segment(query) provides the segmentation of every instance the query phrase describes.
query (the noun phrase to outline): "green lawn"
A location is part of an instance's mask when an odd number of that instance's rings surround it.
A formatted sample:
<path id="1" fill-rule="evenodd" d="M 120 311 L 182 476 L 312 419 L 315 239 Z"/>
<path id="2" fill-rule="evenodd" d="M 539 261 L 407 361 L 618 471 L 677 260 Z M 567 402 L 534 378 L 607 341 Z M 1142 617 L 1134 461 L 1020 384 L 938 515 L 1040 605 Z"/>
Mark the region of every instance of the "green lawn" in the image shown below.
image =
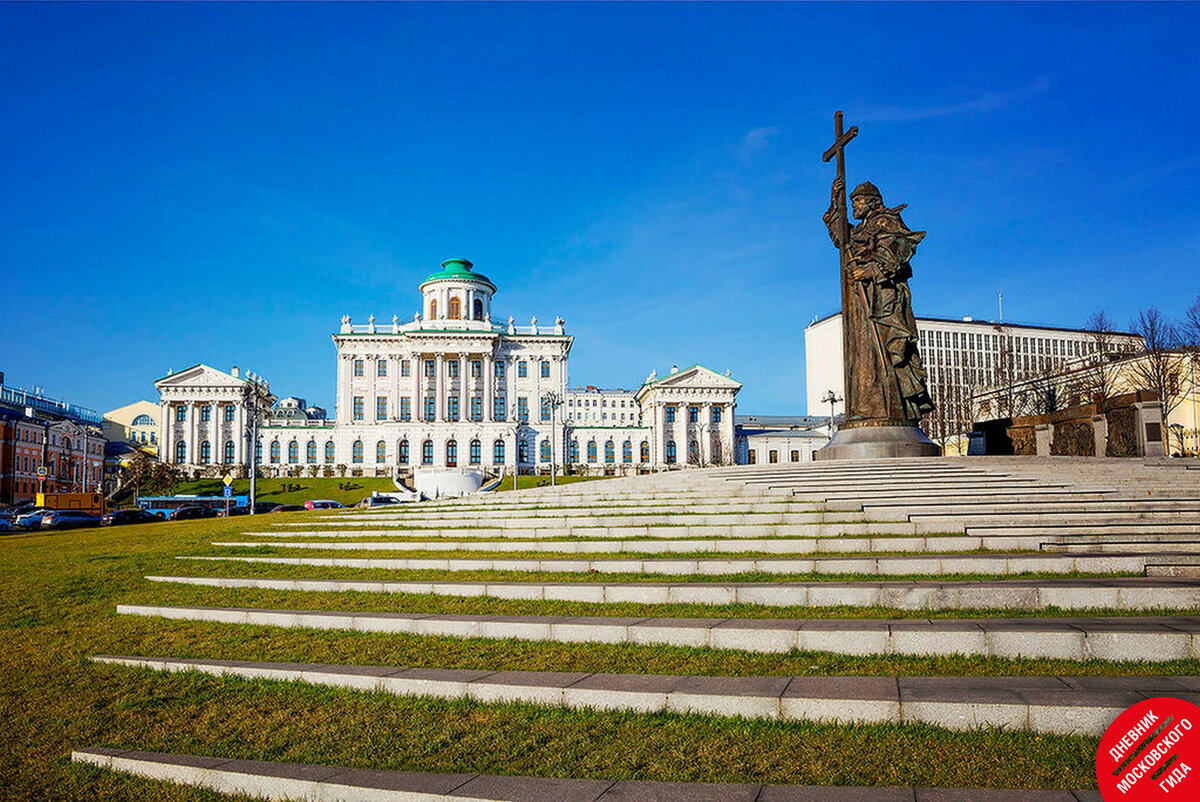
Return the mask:
<path id="1" fill-rule="evenodd" d="M 72 747 L 105 746 L 247 758 L 423 771 L 718 782 L 1079 788 L 1093 786 L 1096 739 L 984 730 L 960 734 L 922 726 L 844 726 L 770 723 L 690 716 L 595 712 L 403 698 L 265 681 L 223 680 L 191 673 L 171 675 L 89 663 L 86 656 L 99 653 L 282 661 L 677 674 L 948 674 L 1197 673 L 1195 664 L 1123 664 L 911 658 L 858 658 L 819 654 L 760 655 L 684 648 L 473 640 L 229 625 L 116 615 L 116 603 L 276 606 L 448 613 L 662 615 L 667 609 L 375 594 L 241 591 L 151 584 L 143 576 L 206 570 L 173 557 L 206 552 L 212 539 L 233 539 L 262 522 L 235 518 L 46 534 L 0 536 L 0 711 L 0 799 L 190 800 L 219 798 L 207 792 L 126 778 L 68 763 Z M 681 607 L 670 612 L 698 616 L 745 612 Z"/>
<path id="2" fill-rule="evenodd" d="M 256 480 L 257 500 L 288 504 L 300 504 L 309 499 L 326 499 L 338 501 L 347 505 L 355 504 L 375 491 L 388 492 L 395 491 L 396 487 L 389 477 L 328 477 L 287 479 L 265 478 Z M 182 483 L 161 495 L 178 494 L 220 496 L 223 490 L 222 479 L 208 479 Z M 232 487 L 234 495 L 249 495 L 249 479 L 242 479 L 233 481 Z"/>
<path id="3" fill-rule="evenodd" d="M 537 487 L 550 487 L 550 476 L 541 476 L 521 475 L 516 489 L 527 489 Z M 597 476 L 583 476 L 573 475 L 569 476 L 559 475 L 555 480 L 557 485 L 605 479 L 611 477 Z M 507 474 L 502 479 L 497 491 L 513 490 L 513 478 L 512 474 Z"/>

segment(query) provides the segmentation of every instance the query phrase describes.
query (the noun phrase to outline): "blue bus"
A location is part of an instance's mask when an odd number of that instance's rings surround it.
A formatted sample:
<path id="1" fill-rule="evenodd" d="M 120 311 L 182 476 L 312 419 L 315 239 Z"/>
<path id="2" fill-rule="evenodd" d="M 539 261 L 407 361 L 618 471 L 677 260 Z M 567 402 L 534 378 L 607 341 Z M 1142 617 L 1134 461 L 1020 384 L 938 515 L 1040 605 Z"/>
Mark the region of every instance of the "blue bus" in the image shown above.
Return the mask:
<path id="1" fill-rule="evenodd" d="M 142 496 L 137 499 L 137 506 L 146 511 L 168 519 L 173 511 L 183 506 L 198 506 L 210 508 L 216 510 L 225 510 L 227 503 L 229 507 L 244 506 L 249 503 L 249 497 L 245 495 L 237 495 L 229 497 L 218 496 L 176 495 L 174 496 Z"/>

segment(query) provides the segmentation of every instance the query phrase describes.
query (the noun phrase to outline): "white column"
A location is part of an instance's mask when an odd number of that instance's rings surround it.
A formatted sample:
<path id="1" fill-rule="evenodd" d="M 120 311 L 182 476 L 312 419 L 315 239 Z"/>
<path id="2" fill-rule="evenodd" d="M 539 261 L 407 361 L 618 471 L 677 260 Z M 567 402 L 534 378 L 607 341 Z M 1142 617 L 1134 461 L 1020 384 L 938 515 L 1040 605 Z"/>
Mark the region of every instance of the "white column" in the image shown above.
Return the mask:
<path id="1" fill-rule="evenodd" d="M 435 375 L 435 421 L 440 422 L 445 421 L 445 382 L 444 378 L 445 368 L 445 354 L 440 352 L 436 354 Z"/>
<path id="2" fill-rule="evenodd" d="M 482 363 L 483 379 L 483 420 L 488 421 L 494 421 L 493 409 L 494 401 L 493 397 L 494 369 L 492 354 L 490 352 L 484 354 Z"/>
<path id="3" fill-rule="evenodd" d="M 704 465 L 711 462 L 711 451 L 712 431 L 711 414 L 712 404 L 709 402 L 700 405 L 698 420 L 700 436 L 700 454 L 701 464 Z"/>
<path id="4" fill-rule="evenodd" d="M 412 397 L 411 420 L 414 421 L 420 420 L 422 414 L 421 401 L 421 385 L 423 366 L 423 361 L 419 352 L 414 351 L 411 357 L 412 363 L 412 368 L 413 388 Z M 410 443 L 410 461 L 411 459 L 411 445 Z"/>

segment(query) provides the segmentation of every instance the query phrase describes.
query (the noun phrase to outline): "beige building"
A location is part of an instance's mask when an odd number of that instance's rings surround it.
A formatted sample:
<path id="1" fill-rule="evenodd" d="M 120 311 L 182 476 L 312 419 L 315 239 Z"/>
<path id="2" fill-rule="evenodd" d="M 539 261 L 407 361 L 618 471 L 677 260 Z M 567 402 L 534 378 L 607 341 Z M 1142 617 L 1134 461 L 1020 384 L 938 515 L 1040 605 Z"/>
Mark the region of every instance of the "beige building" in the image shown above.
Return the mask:
<path id="1" fill-rule="evenodd" d="M 159 405 L 150 401 L 143 400 L 103 413 L 103 435 L 108 442 L 125 442 L 151 455 L 158 455 L 158 421 L 160 413 Z"/>

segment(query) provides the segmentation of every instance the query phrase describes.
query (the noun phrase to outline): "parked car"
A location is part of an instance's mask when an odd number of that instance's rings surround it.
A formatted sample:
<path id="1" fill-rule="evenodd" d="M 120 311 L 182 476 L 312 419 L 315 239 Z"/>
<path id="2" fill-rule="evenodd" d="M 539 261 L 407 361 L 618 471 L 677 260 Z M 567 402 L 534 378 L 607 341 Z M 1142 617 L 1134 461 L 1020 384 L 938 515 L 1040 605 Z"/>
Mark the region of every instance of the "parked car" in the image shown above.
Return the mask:
<path id="1" fill-rule="evenodd" d="M 361 500 L 356 506 L 359 508 L 374 508 L 391 505 L 399 504 L 400 500 L 390 496 L 369 496 Z"/>
<path id="2" fill-rule="evenodd" d="M 223 508 L 217 511 L 218 516 L 225 517 L 248 515 L 250 512 L 250 505 L 240 505 L 235 507 L 231 507 L 227 513 Z M 253 505 L 255 514 L 262 514 L 277 511 L 282 506 L 275 502 L 257 502 Z"/>
<path id="3" fill-rule="evenodd" d="M 298 505 L 291 504 L 287 505 L 277 505 L 271 512 L 286 512 L 303 511 L 308 508 L 303 505 Z"/>
<path id="4" fill-rule="evenodd" d="M 40 526 L 41 530 L 54 530 L 96 527 L 101 525 L 100 517 L 80 510 L 57 510 L 47 512 L 42 516 Z"/>
<path id="5" fill-rule="evenodd" d="M 52 511 L 44 508 L 38 508 L 21 514 L 15 521 L 15 526 L 28 530 L 40 529 L 43 514 Z"/>
<path id="6" fill-rule="evenodd" d="M 100 517 L 101 526 L 121 525 L 164 521 L 161 516 L 141 509 L 121 509 L 119 510 L 111 510 Z"/>
<path id="7" fill-rule="evenodd" d="M 344 505 L 337 501 L 331 500 L 308 500 L 304 502 L 304 507 L 309 510 L 334 509 L 339 509 L 344 508 Z"/>
<path id="8" fill-rule="evenodd" d="M 0 517 L 0 532 L 7 533 L 13 531 L 13 524 L 8 518 L 4 518 Z"/>
<path id="9" fill-rule="evenodd" d="M 216 517 L 217 511 L 207 507 L 196 505 L 185 505 L 174 510 L 170 516 L 170 520 L 187 520 Z"/>

